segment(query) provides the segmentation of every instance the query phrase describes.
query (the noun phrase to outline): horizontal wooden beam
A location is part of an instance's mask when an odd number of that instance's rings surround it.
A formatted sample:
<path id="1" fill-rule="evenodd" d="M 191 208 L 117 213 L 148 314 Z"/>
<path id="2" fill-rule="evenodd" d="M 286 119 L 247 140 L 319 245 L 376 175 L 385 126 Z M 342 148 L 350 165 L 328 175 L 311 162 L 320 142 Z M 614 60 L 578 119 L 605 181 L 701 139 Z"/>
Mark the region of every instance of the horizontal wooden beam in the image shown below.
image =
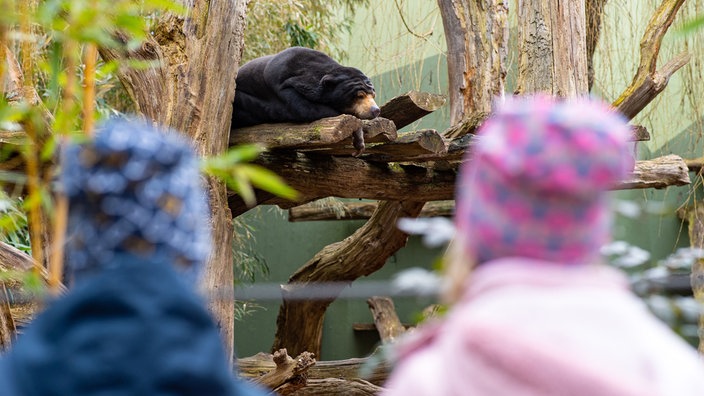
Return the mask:
<path id="1" fill-rule="evenodd" d="M 274 204 L 286 209 L 325 197 L 358 198 L 374 200 L 409 201 L 422 202 L 454 199 L 455 180 L 459 165 L 459 161 L 437 162 L 423 166 L 419 164 L 373 163 L 358 158 L 348 157 L 311 156 L 298 153 L 265 153 L 256 161 L 259 165 L 274 170 L 292 187 L 300 192 L 300 201 L 293 202 L 263 194 L 258 194 L 258 204 Z M 612 189 L 665 188 L 663 187 L 685 185 L 690 183 L 687 165 L 681 157 L 674 155 L 670 155 L 646 161 L 637 161 L 633 174 Z M 229 195 L 230 208 L 235 216 L 245 213 L 248 209 L 237 195 Z"/>
<path id="2" fill-rule="evenodd" d="M 670 186 L 680 186 L 690 184 L 689 170 L 684 160 L 679 156 L 672 154 L 645 161 L 637 161 L 634 171 L 629 177 L 613 189 L 631 189 L 654 188 L 658 189 Z"/>
<path id="3" fill-rule="evenodd" d="M 313 221 L 346 220 L 362 220 L 369 219 L 378 206 L 378 202 L 347 202 L 337 201 L 333 203 L 326 203 L 313 202 L 288 209 L 288 222 Z M 454 213 L 454 201 L 439 201 L 429 202 L 424 205 L 419 217 L 451 217 Z"/>
<path id="4" fill-rule="evenodd" d="M 342 115 L 335 117 L 324 118 L 311 123 L 301 124 L 284 123 L 274 124 L 264 124 L 232 130 L 230 136 L 230 145 L 251 144 L 259 144 L 271 150 L 284 149 L 294 149 L 304 147 L 313 149 L 319 147 L 327 147 L 332 144 L 339 143 L 351 137 L 354 132 L 362 127 L 362 120 L 350 115 Z"/>

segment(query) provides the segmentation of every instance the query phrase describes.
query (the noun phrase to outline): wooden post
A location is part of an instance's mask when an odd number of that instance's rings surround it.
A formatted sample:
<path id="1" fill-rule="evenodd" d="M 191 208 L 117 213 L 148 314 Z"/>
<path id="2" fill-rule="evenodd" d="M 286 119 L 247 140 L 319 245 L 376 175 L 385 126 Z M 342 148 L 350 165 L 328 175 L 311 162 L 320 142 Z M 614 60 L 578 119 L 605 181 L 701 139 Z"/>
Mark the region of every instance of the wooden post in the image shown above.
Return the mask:
<path id="1" fill-rule="evenodd" d="M 588 91 L 585 5 L 584 0 L 518 0 L 518 11 L 519 73 L 516 94 L 540 92 L 566 97 L 585 95 Z"/>
<path id="2" fill-rule="evenodd" d="M 447 55 L 449 86 L 450 114 L 450 124 L 454 125 L 475 112 L 490 113 L 494 97 L 503 96 L 506 73 L 506 58 L 508 43 L 508 0 L 497 0 L 459 1 L 437 0 L 441 12 L 447 45 Z"/>

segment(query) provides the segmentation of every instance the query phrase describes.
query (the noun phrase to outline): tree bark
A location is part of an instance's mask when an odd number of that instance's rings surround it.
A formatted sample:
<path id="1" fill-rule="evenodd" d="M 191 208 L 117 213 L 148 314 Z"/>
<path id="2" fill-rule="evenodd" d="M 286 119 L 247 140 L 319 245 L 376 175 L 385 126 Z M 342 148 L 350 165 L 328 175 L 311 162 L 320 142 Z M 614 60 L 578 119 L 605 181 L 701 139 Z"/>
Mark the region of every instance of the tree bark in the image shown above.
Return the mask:
<path id="1" fill-rule="evenodd" d="M 288 209 L 288 218 L 289 222 L 310 221 L 345 220 L 358 220 L 369 219 L 378 206 L 378 202 L 338 202 L 333 205 L 326 204 L 322 205 L 313 202 Z M 426 202 L 418 217 L 451 217 L 454 213 L 454 201 L 439 201 L 437 202 Z"/>
<path id="2" fill-rule="evenodd" d="M 563 97 L 584 96 L 588 91 L 585 4 L 584 0 L 518 0 L 518 17 L 519 23 L 518 34 L 519 48 L 518 77 L 516 94 L 542 92 Z"/>
<path id="3" fill-rule="evenodd" d="M 308 124 L 290 124 L 286 123 L 276 124 L 263 124 L 231 131 L 230 145 L 258 143 L 269 149 L 291 149 L 303 147 L 315 149 L 321 146 L 326 147 L 352 137 L 353 133 L 362 127 L 362 121 L 353 115 L 343 115 L 336 117 L 325 118 Z"/>
<path id="4" fill-rule="evenodd" d="M 599 39 L 601 31 L 601 24 L 605 5 L 608 0 L 586 0 L 585 3 L 586 25 L 586 41 L 587 61 L 588 83 L 588 90 L 591 91 L 593 86 L 594 80 L 593 58 Z"/>
<path id="5" fill-rule="evenodd" d="M 657 188 L 655 189 L 664 188 L 670 186 L 678 186 L 690 184 L 689 170 L 685 162 L 681 157 L 672 154 L 650 160 L 637 162 L 633 174 L 619 185 L 616 189 Z"/>
<path id="6" fill-rule="evenodd" d="M 294 384 L 297 386 L 305 386 L 308 371 L 316 362 L 311 353 L 305 352 L 300 354 L 294 359 L 290 357 L 284 348 L 271 355 L 271 359 L 275 366 L 273 370 L 267 372 L 260 376 L 252 378 L 253 382 L 257 383 L 267 388 L 274 390 L 288 383 Z"/>
<path id="7" fill-rule="evenodd" d="M 0 353 L 9 349 L 16 334 L 16 327 L 10 307 L 9 296 L 6 286 L 3 282 L 0 282 Z"/>
<path id="8" fill-rule="evenodd" d="M 299 192 L 298 200 L 294 202 L 258 193 L 258 204 L 275 204 L 283 208 L 287 208 L 331 196 L 346 198 L 358 198 L 376 200 L 405 200 L 422 201 L 452 199 L 454 195 L 454 183 L 456 175 L 457 163 L 453 168 L 437 170 L 413 165 L 403 166 L 396 164 L 376 164 L 352 157 L 307 156 L 294 153 L 286 156 L 263 153 L 256 163 L 277 172 L 288 184 Z M 249 210 L 238 195 L 230 194 L 230 206 L 234 214 L 238 215 Z"/>
<path id="9" fill-rule="evenodd" d="M 380 117 L 394 120 L 395 128 L 400 129 L 410 124 L 445 105 L 446 99 L 444 96 L 430 93 L 415 91 L 410 91 L 407 93 L 393 98 L 381 107 Z"/>
<path id="10" fill-rule="evenodd" d="M 358 378 L 364 365 L 369 364 L 368 358 L 351 358 L 351 359 L 328 361 L 317 361 L 315 365 L 311 366 L 306 373 L 309 380 L 314 379 L 337 378 Z M 276 368 L 276 363 L 274 363 L 272 354 L 260 353 L 250 357 L 240 358 L 238 361 L 239 374 L 244 378 L 252 380 Z M 389 364 L 383 361 L 368 375 L 364 379 L 375 385 L 382 385 L 388 377 L 390 369 Z"/>
<path id="11" fill-rule="evenodd" d="M 684 52 L 679 54 L 663 66 L 661 70 L 656 71 L 644 77 L 644 78 L 628 88 L 629 92 L 629 96 L 623 99 L 619 98 L 615 103 L 618 103 L 616 108 L 629 119 L 633 118 L 641 111 L 661 92 L 665 89 L 669 82 L 670 77 L 682 67 L 688 63 L 691 58 L 690 54 Z"/>
<path id="12" fill-rule="evenodd" d="M 120 68 L 118 75 L 143 116 L 159 124 L 170 127 L 190 137 L 200 155 L 209 156 L 221 153 L 228 148 L 233 99 L 235 91 L 235 78 L 241 56 L 246 9 L 246 0 L 222 0 L 198 1 L 180 0 L 187 12 L 187 17 L 168 15 L 155 27 L 152 37 L 138 50 L 130 53 L 104 48 L 99 51 L 105 60 L 130 59 L 155 61 L 156 66 L 146 69 Z M 227 192 L 224 184 L 213 178 L 207 178 L 207 190 L 210 202 L 213 248 L 202 279 L 202 287 L 209 291 L 230 290 L 233 282 L 232 257 L 232 217 L 227 204 Z M 223 298 L 210 302 L 210 310 L 220 327 L 225 344 L 231 358 L 233 357 L 234 299 Z"/>
<path id="13" fill-rule="evenodd" d="M 508 2 L 504 0 L 478 0 L 466 1 L 438 0 L 444 28 L 447 45 L 447 55 L 450 109 L 450 124 L 454 125 L 475 112 L 490 113 L 494 98 L 503 96 L 506 73 L 506 61 L 508 38 L 507 16 L 508 12 Z"/>
<path id="14" fill-rule="evenodd" d="M 362 120 L 350 115 L 341 115 L 339 116 L 326 118 L 309 123 L 301 124 L 282 123 L 276 124 L 264 124 L 233 130 L 230 137 L 230 145 L 247 144 L 259 144 L 271 151 L 286 150 L 296 150 L 300 152 L 313 152 L 317 154 L 334 155 L 352 155 L 355 150 L 353 146 L 353 134 L 362 127 L 364 142 L 369 145 L 375 143 L 385 143 L 395 141 L 398 136 L 396 128 L 393 121 L 381 117 L 371 120 Z"/>
<path id="15" fill-rule="evenodd" d="M 12 340 L 15 336 L 14 331 L 17 329 L 13 326 L 8 326 L 11 322 L 17 325 L 23 325 L 29 323 L 39 311 L 42 305 L 40 301 L 33 298 L 34 296 L 27 294 L 22 282 L 18 280 L 7 280 L 0 283 L 0 306 L 9 301 L 3 293 L 6 292 L 21 298 L 15 298 L 12 304 L 7 304 L 11 315 L 11 320 L 7 320 L 5 327 L 0 326 L 0 338 Z M 34 262 L 30 256 L 11 246 L 3 242 L 0 242 L 0 273 L 5 272 L 15 272 L 17 275 L 30 271 L 34 268 Z M 44 269 L 40 269 L 39 275 L 46 286 L 48 283 L 48 272 Z M 12 333 L 8 335 L 3 332 L 13 329 Z M 65 287 L 61 285 L 59 290 L 64 293 Z"/>
<path id="16" fill-rule="evenodd" d="M 295 154 L 274 156 L 264 153 L 256 163 L 275 170 L 289 185 L 301 193 L 295 202 L 269 196 L 258 195 L 258 204 L 277 205 L 286 209 L 326 197 L 357 198 L 376 200 L 410 200 L 420 202 L 448 200 L 454 199 L 455 181 L 460 162 L 454 161 L 446 163 L 439 161 L 425 166 L 389 164 L 373 164 L 358 158 L 346 157 L 314 157 Z M 622 182 L 612 187 L 616 190 L 623 189 L 660 188 L 690 184 L 687 165 L 681 157 L 674 155 L 668 155 L 650 160 L 637 161 L 632 175 Z M 245 212 L 249 209 L 237 195 L 230 194 L 231 210 L 237 215 Z"/>
<path id="17" fill-rule="evenodd" d="M 380 336 L 381 342 L 386 343 L 393 342 L 401 336 L 405 331 L 405 328 L 401 322 L 396 312 L 394 304 L 392 299 L 388 297 L 373 297 L 366 300 L 374 318 L 374 323 Z"/>

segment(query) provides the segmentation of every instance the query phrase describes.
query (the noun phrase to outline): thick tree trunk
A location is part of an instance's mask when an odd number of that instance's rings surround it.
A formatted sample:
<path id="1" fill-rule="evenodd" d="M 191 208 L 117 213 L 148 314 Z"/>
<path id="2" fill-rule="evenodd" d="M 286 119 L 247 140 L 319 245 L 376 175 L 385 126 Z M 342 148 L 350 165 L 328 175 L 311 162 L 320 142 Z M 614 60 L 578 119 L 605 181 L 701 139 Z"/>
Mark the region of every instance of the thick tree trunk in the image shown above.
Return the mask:
<path id="1" fill-rule="evenodd" d="M 155 61 L 158 66 L 147 69 L 120 68 L 119 76 L 141 113 L 158 124 L 170 127 L 191 137 L 199 154 L 206 156 L 218 154 L 226 150 L 228 146 L 236 74 L 241 56 L 246 8 L 246 0 L 228 0 L 194 1 L 180 0 L 187 12 L 186 18 L 170 15 L 158 24 L 151 39 L 137 51 L 128 53 L 102 48 L 101 54 L 105 60 L 122 59 L 141 59 Z M 216 179 L 207 178 L 207 190 L 210 202 L 213 239 L 213 249 L 202 280 L 202 287 L 212 292 L 232 290 L 233 279 L 232 260 L 232 218 L 227 203 L 226 185 Z M 224 340 L 231 357 L 233 357 L 234 298 L 224 298 L 210 302 L 210 310 L 220 326 Z"/>
<path id="2" fill-rule="evenodd" d="M 591 91 L 594 81 L 593 57 L 598 43 L 601 31 L 601 24 L 605 6 L 608 0 L 585 0 L 586 26 L 586 42 L 587 60 L 588 82 L 588 89 Z"/>
<path id="3" fill-rule="evenodd" d="M 481 0 L 463 1 L 437 0 L 441 12 L 447 45 L 447 54 L 450 108 L 450 124 L 454 125 L 477 112 L 490 113 L 495 96 L 503 96 L 506 73 L 506 59 L 508 39 L 508 2 L 504 0 Z"/>
<path id="4" fill-rule="evenodd" d="M 516 93 L 521 94 L 540 92 L 566 97 L 583 95 L 588 92 L 585 4 L 584 0 L 518 0 L 518 12 L 519 72 Z"/>

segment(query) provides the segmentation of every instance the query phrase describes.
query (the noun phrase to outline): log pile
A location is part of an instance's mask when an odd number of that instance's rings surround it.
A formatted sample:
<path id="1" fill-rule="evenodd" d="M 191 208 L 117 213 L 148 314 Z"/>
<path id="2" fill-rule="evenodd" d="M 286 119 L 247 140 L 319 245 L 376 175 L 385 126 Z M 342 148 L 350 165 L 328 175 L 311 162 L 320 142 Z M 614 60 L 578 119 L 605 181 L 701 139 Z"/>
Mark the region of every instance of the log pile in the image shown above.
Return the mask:
<path id="1" fill-rule="evenodd" d="M 442 96 L 412 91 L 391 100 L 381 108 L 381 117 L 371 121 L 363 121 L 349 115 L 327 118 L 308 124 L 265 124 L 232 131 L 230 144 L 259 144 L 269 149 L 255 162 L 276 172 L 292 187 L 301 193 L 297 202 L 286 201 L 262 192 L 257 193 L 257 204 L 274 204 L 286 209 L 327 197 L 356 198 L 375 200 L 406 200 L 422 202 L 449 200 L 453 199 L 455 177 L 462 159 L 474 140 L 472 134 L 488 115 L 484 114 L 464 120 L 459 124 L 441 133 L 431 130 L 397 133 L 397 127 L 411 124 L 415 119 L 441 107 L 445 101 Z M 647 161 L 638 161 L 633 175 L 613 189 L 654 188 L 689 184 L 688 166 L 681 157 L 671 155 Z M 362 127 L 367 148 L 359 157 L 353 157 L 352 134 Z M 228 200 L 233 216 L 240 215 L 249 209 L 237 195 L 231 193 Z M 649 140 L 648 130 L 640 126 L 634 126 L 632 141 Z"/>

